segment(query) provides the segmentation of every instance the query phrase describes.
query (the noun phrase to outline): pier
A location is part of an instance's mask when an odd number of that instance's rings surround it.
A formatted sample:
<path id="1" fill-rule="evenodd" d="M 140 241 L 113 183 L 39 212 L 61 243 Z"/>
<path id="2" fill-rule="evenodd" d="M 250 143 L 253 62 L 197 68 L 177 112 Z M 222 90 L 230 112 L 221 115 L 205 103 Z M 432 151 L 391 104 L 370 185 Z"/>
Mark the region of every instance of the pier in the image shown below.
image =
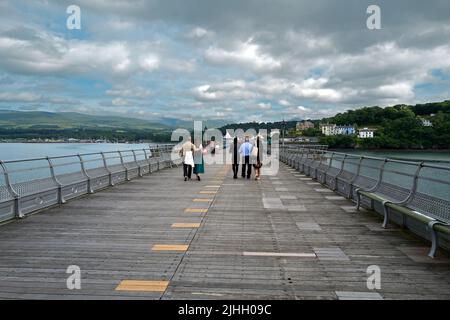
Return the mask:
<path id="1" fill-rule="evenodd" d="M 427 256 L 431 244 L 410 231 L 397 226 L 382 227 L 383 217 L 364 207 L 358 211 L 354 202 L 288 165 L 281 163 L 277 176 L 262 176 L 261 180 L 233 179 L 230 165 L 208 165 L 201 181 L 183 181 L 180 167 L 167 166 L 126 181 L 120 181 L 113 187 L 100 190 L 28 215 L 23 219 L 9 220 L 0 226 L 0 299 L 7 299 L 450 299 L 450 255 L 442 249 L 434 259 Z M 81 272 L 81 288 L 70 290 L 67 286 L 67 267 L 77 265 Z M 372 290 L 367 287 L 368 267 L 379 266 L 381 274 L 381 288 Z"/>

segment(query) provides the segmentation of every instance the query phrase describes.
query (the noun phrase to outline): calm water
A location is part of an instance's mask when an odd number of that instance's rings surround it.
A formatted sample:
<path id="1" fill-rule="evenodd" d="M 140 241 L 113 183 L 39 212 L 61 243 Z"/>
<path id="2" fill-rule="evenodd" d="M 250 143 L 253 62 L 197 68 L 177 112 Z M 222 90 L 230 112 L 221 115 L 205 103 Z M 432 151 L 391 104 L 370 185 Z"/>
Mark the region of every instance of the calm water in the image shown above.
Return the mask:
<path id="1" fill-rule="evenodd" d="M 97 152 L 137 149 L 148 148 L 149 144 L 129 144 L 99 143 L 95 144 L 91 143 L 0 143 L 0 160 L 6 160 L 43 157 L 48 156 L 55 156 L 68 155 Z"/>

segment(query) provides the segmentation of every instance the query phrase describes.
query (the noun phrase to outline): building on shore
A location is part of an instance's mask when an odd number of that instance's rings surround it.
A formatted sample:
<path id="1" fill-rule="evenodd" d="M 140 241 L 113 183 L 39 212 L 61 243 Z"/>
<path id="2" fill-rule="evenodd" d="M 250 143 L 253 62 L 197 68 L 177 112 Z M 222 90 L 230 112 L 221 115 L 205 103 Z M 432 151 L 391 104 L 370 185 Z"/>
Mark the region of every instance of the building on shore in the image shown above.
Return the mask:
<path id="1" fill-rule="evenodd" d="M 296 130 L 298 131 L 302 131 L 310 128 L 314 128 L 314 123 L 310 122 L 312 121 L 305 120 L 304 121 L 298 122 L 297 122 L 296 126 Z"/>
<path id="2" fill-rule="evenodd" d="M 325 136 L 344 135 L 352 135 L 356 134 L 356 130 L 354 126 L 349 125 L 339 126 L 335 124 L 322 124 L 320 127 L 322 132 Z"/>
<path id="3" fill-rule="evenodd" d="M 375 137 L 374 136 L 375 129 L 365 128 L 358 130 L 358 137 L 364 139 L 371 138 Z"/>
<path id="4" fill-rule="evenodd" d="M 431 121 L 427 119 L 421 118 L 420 119 L 422 126 L 427 127 L 432 127 L 433 125 Z"/>

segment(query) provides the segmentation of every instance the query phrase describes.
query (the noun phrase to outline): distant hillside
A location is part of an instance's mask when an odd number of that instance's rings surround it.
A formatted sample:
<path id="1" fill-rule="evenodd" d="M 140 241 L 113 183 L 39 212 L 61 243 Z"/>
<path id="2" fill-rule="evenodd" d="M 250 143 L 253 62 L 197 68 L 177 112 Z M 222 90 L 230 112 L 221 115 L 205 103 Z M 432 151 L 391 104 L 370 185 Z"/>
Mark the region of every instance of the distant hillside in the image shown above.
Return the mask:
<path id="1" fill-rule="evenodd" d="M 99 116 L 83 114 L 71 112 L 65 112 L 57 113 L 37 111 L 26 112 L 5 110 L 0 110 L 0 128 L 25 129 L 72 129 L 76 128 L 103 129 L 128 129 L 151 130 L 168 130 L 170 127 L 166 125 L 139 119 L 110 116 Z"/>
<path id="2" fill-rule="evenodd" d="M 193 129 L 193 121 L 165 117 L 151 121 L 141 119 L 113 116 L 104 116 L 90 115 L 72 112 L 58 112 L 58 113 L 38 111 L 26 111 L 0 110 L 0 139 L 46 139 L 57 138 L 100 139 L 113 139 L 111 140 L 123 139 L 131 141 L 140 140 L 151 140 L 161 142 L 170 141 L 170 137 L 173 129 L 180 128 Z M 210 128 L 223 126 L 224 122 L 219 120 L 203 121 L 203 126 Z"/>
<path id="3" fill-rule="evenodd" d="M 112 116 L 98 116 L 69 112 L 56 113 L 36 111 L 27 112 L 4 110 L 0 110 L 0 139 L 65 139 L 69 138 L 84 139 L 97 139 L 120 140 L 134 141 L 143 140 L 149 140 L 157 142 L 162 142 L 169 141 L 172 130 L 172 128 L 164 124 L 138 119 Z"/>

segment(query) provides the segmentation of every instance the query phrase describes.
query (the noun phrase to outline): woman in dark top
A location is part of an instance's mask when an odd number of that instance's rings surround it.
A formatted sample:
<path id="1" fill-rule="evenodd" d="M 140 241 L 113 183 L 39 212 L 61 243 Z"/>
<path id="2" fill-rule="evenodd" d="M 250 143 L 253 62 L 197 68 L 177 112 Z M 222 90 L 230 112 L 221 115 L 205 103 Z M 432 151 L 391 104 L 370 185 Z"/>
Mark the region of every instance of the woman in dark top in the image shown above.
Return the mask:
<path id="1" fill-rule="evenodd" d="M 262 166 L 261 151 L 260 137 L 258 135 L 257 137 L 256 145 L 257 149 L 257 154 L 255 164 L 254 162 L 253 166 L 255 170 L 255 180 L 259 180 L 260 178 L 260 171 Z"/>

